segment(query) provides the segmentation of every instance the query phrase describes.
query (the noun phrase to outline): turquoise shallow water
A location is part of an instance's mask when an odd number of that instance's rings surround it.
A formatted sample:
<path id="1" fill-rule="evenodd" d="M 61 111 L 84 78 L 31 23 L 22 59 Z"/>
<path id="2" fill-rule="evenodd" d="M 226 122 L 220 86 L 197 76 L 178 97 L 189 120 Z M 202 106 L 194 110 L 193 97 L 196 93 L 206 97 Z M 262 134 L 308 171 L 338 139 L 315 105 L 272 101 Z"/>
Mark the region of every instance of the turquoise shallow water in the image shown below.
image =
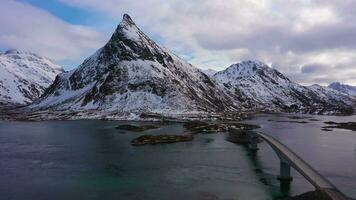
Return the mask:
<path id="1" fill-rule="evenodd" d="M 182 124 L 176 123 L 163 125 L 160 129 L 147 131 L 143 133 L 123 132 L 115 129 L 118 124 L 123 124 L 128 122 L 100 121 L 52 121 L 48 122 L 0 122 L 0 199 L 164 199 L 271 199 L 281 195 L 279 183 L 276 179 L 279 165 L 277 157 L 269 146 L 264 143 L 259 144 L 260 150 L 256 156 L 251 155 L 247 148 L 226 141 L 227 134 L 197 135 L 192 142 L 163 145 L 134 147 L 129 144 L 132 139 L 142 134 L 159 134 L 163 133 L 182 134 L 184 130 Z M 342 131 L 324 132 L 320 131 L 321 122 L 313 122 L 306 124 L 284 123 L 267 121 L 271 119 L 285 119 L 286 116 L 269 115 L 260 117 L 249 122 L 262 125 L 262 130 L 269 133 L 284 142 L 329 178 L 347 194 L 356 196 L 356 174 L 355 170 L 356 156 L 356 133 L 349 131 Z M 295 177 L 287 193 L 291 195 L 314 189 L 301 176 L 293 172 Z M 350 118 L 336 118 L 342 121 L 346 120 L 350 121 Z M 316 117 L 321 120 L 330 120 L 325 117 Z"/>

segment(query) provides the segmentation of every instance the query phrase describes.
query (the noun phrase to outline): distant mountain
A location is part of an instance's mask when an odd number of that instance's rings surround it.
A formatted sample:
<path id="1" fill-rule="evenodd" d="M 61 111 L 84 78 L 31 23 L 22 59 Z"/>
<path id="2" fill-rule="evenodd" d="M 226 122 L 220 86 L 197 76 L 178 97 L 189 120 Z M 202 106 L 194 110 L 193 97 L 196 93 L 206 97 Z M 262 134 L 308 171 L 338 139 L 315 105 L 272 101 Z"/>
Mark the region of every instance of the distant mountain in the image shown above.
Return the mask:
<path id="1" fill-rule="evenodd" d="M 355 104 L 355 99 L 349 96 L 327 88 L 315 85 L 310 87 L 303 86 L 293 82 L 278 71 L 259 61 L 246 61 L 229 66 L 226 70 L 217 73 L 212 77 L 230 92 L 235 100 L 240 103 L 247 109 L 260 109 L 268 111 L 277 111 L 298 112 L 318 114 L 337 114 L 353 112 L 353 107 Z"/>
<path id="2" fill-rule="evenodd" d="M 23 52 L 16 50 L 10 50 L 0 54 L 0 107 L 6 106 L 23 105 L 28 104 L 41 96 L 46 88 L 50 86 L 55 79 L 56 75 L 63 72 L 63 68 L 53 63 L 52 61 L 48 59 L 29 52 Z"/>
<path id="3" fill-rule="evenodd" d="M 218 72 L 218 71 L 211 69 L 204 69 L 206 70 L 202 70 L 206 75 L 211 76 L 212 76 Z"/>
<path id="4" fill-rule="evenodd" d="M 331 83 L 328 87 L 338 91 L 349 95 L 356 96 L 356 86 L 346 85 L 348 84 L 342 84 L 338 82 L 334 82 L 332 83 Z"/>
<path id="5" fill-rule="evenodd" d="M 233 110 L 237 107 L 219 86 L 208 76 L 201 71 L 172 53 L 158 45 L 140 30 L 126 13 L 122 21 L 106 45 L 84 61 L 77 69 L 59 75 L 54 82 L 46 91 L 44 95 L 30 107 L 34 109 L 69 110 L 75 111 L 82 110 L 94 110 L 103 112 L 124 113 L 138 113 L 145 112 L 168 113 L 220 112 Z"/>

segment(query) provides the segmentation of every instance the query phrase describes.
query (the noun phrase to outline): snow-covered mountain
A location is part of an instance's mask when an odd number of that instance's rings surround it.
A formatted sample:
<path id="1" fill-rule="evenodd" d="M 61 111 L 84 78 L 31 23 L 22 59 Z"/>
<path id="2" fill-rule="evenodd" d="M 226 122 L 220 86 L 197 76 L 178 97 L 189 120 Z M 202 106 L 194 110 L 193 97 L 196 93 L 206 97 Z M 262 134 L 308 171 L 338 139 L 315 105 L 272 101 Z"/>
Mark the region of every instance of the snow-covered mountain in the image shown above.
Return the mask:
<path id="1" fill-rule="evenodd" d="M 84 61 L 77 69 L 59 75 L 51 86 L 46 91 L 44 95 L 30 107 L 34 109 L 69 110 L 93 110 L 124 113 L 133 112 L 179 113 L 200 112 L 220 112 L 237 108 L 232 101 L 216 83 L 201 71 L 172 53 L 158 45 L 141 31 L 126 13 L 122 21 L 106 45 Z"/>
<path id="2" fill-rule="evenodd" d="M 356 86 L 346 85 L 348 84 L 342 84 L 339 82 L 334 82 L 332 83 L 328 86 L 328 87 L 338 91 L 352 96 L 356 96 Z"/>
<path id="3" fill-rule="evenodd" d="M 355 99 L 349 96 L 328 88 L 315 85 L 310 87 L 303 86 L 293 82 L 278 71 L 259 61 L 244 61 L 240 63 L 232 65 L 225 70 L 217 73 L 213 76 L 215 80 L 228 90 L 229 90 L 235 100 L 241 103 L 245 108 L 252 109 L 261 109 L 273 111 L 285 111 L 324 114 L 343 113 L 353 111 L 352 107 L 354 107 Z"/>
<path id="4" fill-rule="evenodd" d="M 211 69 L 205 69 L 203 70 L 202 70 L 205 74 L 211 77 L 218 72 L 218 71 Z"/>
<path id="5" fill-rule="evenodd" d="M 14 50 L 10 50 L 0 54 L 0 106 L 25 105 L 40 97 L 46 88 L 50 86 L 55 79 L 56 75 L 63 72 L 63 68 L 55 64 L 50 60 L 32 53 Z"/>

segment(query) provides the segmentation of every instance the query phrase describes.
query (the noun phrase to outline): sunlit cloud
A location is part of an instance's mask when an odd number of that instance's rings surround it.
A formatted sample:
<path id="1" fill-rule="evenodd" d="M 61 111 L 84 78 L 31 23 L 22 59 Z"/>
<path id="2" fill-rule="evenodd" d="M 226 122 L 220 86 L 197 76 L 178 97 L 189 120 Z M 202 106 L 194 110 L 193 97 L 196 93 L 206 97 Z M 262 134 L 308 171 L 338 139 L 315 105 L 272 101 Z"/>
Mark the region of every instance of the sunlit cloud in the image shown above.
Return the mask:
<path id="1" fill-rule="evenodd" d="M 74 59 L 81 59 L 82 56 L 91 52 L 100 47 L 104 41 L 100 33 L 85 26 L 75 25 L 67 23 L 45 11 L 25 3 L 9 0 L 2 0 L 0 8 L 0 36 L 0 46 L 3 48 L 14 48 L 22 50 L 29 51 L 48 57 L 57 61 L 65 59 L 65 60 Z"/>

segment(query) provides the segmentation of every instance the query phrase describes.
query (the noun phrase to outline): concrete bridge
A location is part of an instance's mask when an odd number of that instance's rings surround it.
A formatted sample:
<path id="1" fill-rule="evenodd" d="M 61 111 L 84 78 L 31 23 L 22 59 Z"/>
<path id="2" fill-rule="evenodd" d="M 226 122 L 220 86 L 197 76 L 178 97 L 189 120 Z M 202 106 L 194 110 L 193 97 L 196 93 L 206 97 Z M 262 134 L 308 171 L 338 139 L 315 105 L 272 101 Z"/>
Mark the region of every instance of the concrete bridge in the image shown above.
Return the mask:
<path id="1" fill-rule="evenodd" d="M 260 138 L 267 142 L 272 148 L 276 153 L 280 160 L 280 174 L 278 179 L 282 181 L 292 181 L 291 172 L 291 167 L 297 171 L 311 183 L 316 189 L 321 191 L 334 200 L 351 200 L 338 190 L 335 186 L 319 173 L 314 169 L 305 161 L 290 149 L 286 146 L 273 137 L 260 132 L 250 131 L 245 131 L 244 134 L 247 134 L 250 144 L 251 149 L 257 151 L 258 149 L 258 142 Z M 236 133 L 240 134 L 241 130 L 230 128 L 230 132 Z"/>

